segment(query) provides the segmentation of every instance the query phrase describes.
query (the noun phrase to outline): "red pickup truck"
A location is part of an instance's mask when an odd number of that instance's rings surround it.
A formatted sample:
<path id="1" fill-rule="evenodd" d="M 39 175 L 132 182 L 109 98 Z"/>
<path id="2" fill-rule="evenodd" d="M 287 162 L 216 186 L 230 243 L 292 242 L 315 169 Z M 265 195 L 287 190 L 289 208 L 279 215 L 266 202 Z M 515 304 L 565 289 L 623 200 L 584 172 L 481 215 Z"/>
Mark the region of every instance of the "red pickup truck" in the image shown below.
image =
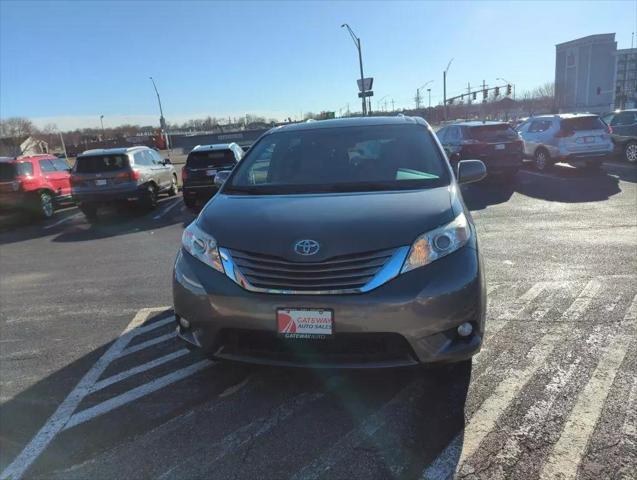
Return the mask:
<path id="1" fill-rule="evenodd" d="M 65 160 L 51 155 L 46 154 L 13 158 L 0 157 L 0 209 L 19 209 L 34 213 L 43 218 L 48 218 L 52 217 L 57 206 L 72 201 L 69 167 Z"/>

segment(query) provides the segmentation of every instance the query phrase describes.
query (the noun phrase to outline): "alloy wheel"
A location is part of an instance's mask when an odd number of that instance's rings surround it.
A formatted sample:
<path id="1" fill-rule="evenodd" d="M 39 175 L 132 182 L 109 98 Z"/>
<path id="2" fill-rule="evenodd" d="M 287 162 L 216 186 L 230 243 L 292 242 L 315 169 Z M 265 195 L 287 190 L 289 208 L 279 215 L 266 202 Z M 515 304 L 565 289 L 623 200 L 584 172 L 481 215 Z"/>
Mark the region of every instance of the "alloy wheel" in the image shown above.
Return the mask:
<path id="1" fill-rule="evenodd" d="M 625 156 L 627 161 L 633 163 L 637 162 L 637 143 L 633 142 L 630 142 L 626 147 L 625 152 Z"/>
<path id="2" fill-rule="evenodd" d="M 45 192 L 40 194 L 40 212 L 44 218 L 48 218 L 52 217 L 54 212 L 53 201 L 51 195 Z"/>

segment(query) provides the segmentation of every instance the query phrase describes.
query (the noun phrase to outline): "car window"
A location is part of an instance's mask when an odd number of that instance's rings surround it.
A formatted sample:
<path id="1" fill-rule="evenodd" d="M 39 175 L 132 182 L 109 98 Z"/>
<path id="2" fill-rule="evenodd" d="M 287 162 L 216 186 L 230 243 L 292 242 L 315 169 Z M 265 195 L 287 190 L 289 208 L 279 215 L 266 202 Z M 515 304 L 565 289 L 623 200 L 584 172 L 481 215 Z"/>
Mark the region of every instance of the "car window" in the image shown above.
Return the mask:
<path id="1" fill-rule="evenodd" d="M 610 123 L 610 126 L 620 126 L 633 125 L 636 121 L 634 112 L 620 112 L 614 116 Z"/>
<path id="2" fill-rule="evenodd" d="M 206 168 L 219 168 L 224 167 L 233 168 L 235 164 L 235 155 L 233 151 L 229 149 L 224 149 L 220 150 L 212 150 L 191 152 L 187 159 L 187 167 L 195 169 Z"/>
<path id="3" fill-rule="evenodd" d="M 425 188 L 449 184 L 449 180 L 442 155 L 428 130 L 420 126 L 379 125 L 370 127 L 329 128 L 278 132 L 268 135 L 258 142 L 238 165 L 235 175 L 225 191 L 239 193 L 308 193 L 332 191 L 350 191 L 393 190 L 409 188 Z"/>
<path id="4" fill-rule="evenodd" d="M 446 140 L 449 142 L 459 141 L 460 137 L 460 132 L 458 127 L 452 126 L 453 127 L 449 127 L 448 132 L 446 136 Z"/>
<path id="5" fill-rule="evenodd" d="M 148 165 L 162 165 L 162 163 L 161 159 L 158 155 L 157 156 L 155 151 L 151 150 L 145 150 L 141 152 L 143 156 Z"/>
<path id="6" fill-rule="evenodd" d="M 448 130 L 445 126 L 445 128 L 440 129 L 436 134 L 440 142 L 443 143 L 446 139 L 446 138 Z"/>
<path id="7" fill-rule="evenodd" d="M 534 133 L 543 132 L 551 128 L 552 122 L 551 120 L 535 120 L 530 123 L 528 130 L 528 133 Z"/>
<path id="8" fill-rule="evenodd" d="M 17 162 L 19 163 L 0 162 L 0 181 L 13 180 L 17 176 L 22 176 L 33 175 L 33 165 L 29 162 Z"/>
<path id="9" fill-rule="evenodd" d="M 562 119 L 561 122 L 561 128 L 565 130 L 577 131 L 598 130 L 605 130 L 608 128 L 606 126 L 598 116 L 587 116 L 583 117 L 578 117 Z"/>
<path id="10" fill-rule="evenodd" d="M 90 155 L 83 157 L 77 157 L 73 172 L 80 173 L 98 173 L 116 171 L 128 167 L 128 159 L 127 155 Z"/>
<path id="11" fill-rule="evenodd" d="M 39 160 L 39 164 L 40 168 L 43 173 L 47 173 L 56 172 L 56 168 L 51 160 Z"/>
<path id="12" fill-rule="evenodd" d="M 470 138 L 481 141 L 487 141 L 512 140 L 518 138 L 518 133 L 508 124 L 503 123 L 503 124 L 482 125 L 468 128 L 469 136 Z"/>
<path id="13" fill-rule="evenodd" d="M 68 171 L 69 167 L 68 163 L 63 159 L 56 159 L 52 161 L 57 171 Z"/>
<path id="14" fill-rule="evenodd" d="M 139 152 L 135 152 L 133 156 L 135 165 L 140 166 L 153 166 L 152 157 L 148 156 L 145 151 L 137 151 Z"/>

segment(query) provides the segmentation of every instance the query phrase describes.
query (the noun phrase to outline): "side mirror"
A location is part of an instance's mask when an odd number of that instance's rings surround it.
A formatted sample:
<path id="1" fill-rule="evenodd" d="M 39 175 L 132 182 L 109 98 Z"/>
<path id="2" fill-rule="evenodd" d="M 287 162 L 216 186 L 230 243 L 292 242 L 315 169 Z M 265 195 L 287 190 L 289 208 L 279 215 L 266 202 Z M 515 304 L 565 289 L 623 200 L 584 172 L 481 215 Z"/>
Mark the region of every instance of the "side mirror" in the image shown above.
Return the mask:
<path id="1" fill-rule="evenodd" d="M 221 187 L 225 182 L 231 173 L 231 171 L 229 170 L 225 170 L 217 172 L 214 178 L 214 185 Z"/>
<path id="2" fill-rule="evenodd" d="M 459 184 L 465 184 L 479 181 L 486 177 L 487 173 L 485 164 L 479 160 L 463 160 L 458 163 L 457 172 L 457 180 Z"/>
<path id="3" fill-rule="evenodd" d="M 165 159 L 164 160 L 164 165 L 168 165 L 172 164 L 171 160 L 167 158 Z"/>

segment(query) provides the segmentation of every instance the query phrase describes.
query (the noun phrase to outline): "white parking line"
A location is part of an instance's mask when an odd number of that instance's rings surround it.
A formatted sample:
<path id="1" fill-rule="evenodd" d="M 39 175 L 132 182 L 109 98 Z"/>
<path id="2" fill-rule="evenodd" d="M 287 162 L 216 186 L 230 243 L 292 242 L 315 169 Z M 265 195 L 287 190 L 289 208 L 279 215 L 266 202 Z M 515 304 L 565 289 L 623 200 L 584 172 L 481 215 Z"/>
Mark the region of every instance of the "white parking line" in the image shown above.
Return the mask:
<path id="1" fill-rule="evenodd" d="M 146 371 L 183 356 L 189 353 L 189 350 L 185 348 L 163 356 L 112 376 L 98 382 L 94 384 L 90 391 L 92 393 L 124 380 L 135 375 Z"/>
<path id="2" fill-rule="evenodd" d="M 127 348 L 120 353 L 119 357 L 127 356 L 128 355 L 140 351 L 149 347 L 166 341 L 176 337 L 176 332 L 171 332 L 160 336 L 141 343 Z"/>
<path id="3" fill-rule="evenodd" d="M 156 391 L 185 378 L 197 372 L 214 364 L 212 361 L 206 359 L 180 369 L 137 387 L 94 406 L 86 409 L 75 414 L 69 419 L 63 429 L 66 430 L 99 416 Z"/>
<path id="4" fill-rule="evenodd" d="M 63 401 L 53 414 L 17 457 L 10 463 L 0 475 L 1 480 L 9 479 L 16 480 L 20 478 L 60 431 L 62 431 L 74 412 L 81 402 L 90 392 L 92 387 L 110 364 L 121 352 L 136 334 L 135 329 L 139 326 L 154 312 L 169 309 L 167 307 L 147 308 L 140 310 L 116 340 L 88 371 L 76 386 Z"/>
<path id="5" fill-rule="evenodd" d="M 178 197 L 175 201 L 158 214 L 152 218 L 157 221 L 159 219 L 165 215 L 175 207 L 181 204 L 181 202 L 179 198 Z"/>
<path id="6" fill-rule="evenodd" d="M 503 380 L 498 384 L 493 392 L 482 404 L 469 421 L 462 433 L 458 434 L 427 469 L 423 473 L 422 479 L 432 479 L 438 480 L 452 478 L 462 467 L 463 463 L 475 453 L 484 439 L 495 427 L 499 418 L 535 374 L 545 363 L 548 357 L 569 329 L 569 325 L 564 321 L 560 321 L 535 343 L 527 355 L 529 362 L 523 369 L 509 369 Z M 581 316 L 593 300 L 592 292 L 597 291 L 598 282 L 594 279 L 589 282 L 562 315 L 562 319 L 574 321 Z M 527 294 L 527 298 L 533 297 L 532 288 Z"/>
<path id="7" fill-rule="evenodd" d="M 578 397 L 575 405 L 571 411 L 561 435 L 554 447 L 541 472 L 540 479 L 553 479 L 558 478 L 566 480 L 576 478 L 581 461 L 586 453 L 586 449 L 602 411 L 611 387 L 631 343 L 635 338 L 635 321 L 631 314 L 637 301 L 636 295 L 621 325 L 621 334 L 614 337 L 607 350 L 606 355 L 602 357 L 588 382 Z"/>
<path id="8" fill-rule="evenodd" d="M 55 227 L 61 224 L 78 217 L 84 214 L 80 213 L 82 212 L 78 212 L 62 219 L 61 219 L 54 223 L 49 225 L 44 226 L 43 229 L 47 230 Z"/>

